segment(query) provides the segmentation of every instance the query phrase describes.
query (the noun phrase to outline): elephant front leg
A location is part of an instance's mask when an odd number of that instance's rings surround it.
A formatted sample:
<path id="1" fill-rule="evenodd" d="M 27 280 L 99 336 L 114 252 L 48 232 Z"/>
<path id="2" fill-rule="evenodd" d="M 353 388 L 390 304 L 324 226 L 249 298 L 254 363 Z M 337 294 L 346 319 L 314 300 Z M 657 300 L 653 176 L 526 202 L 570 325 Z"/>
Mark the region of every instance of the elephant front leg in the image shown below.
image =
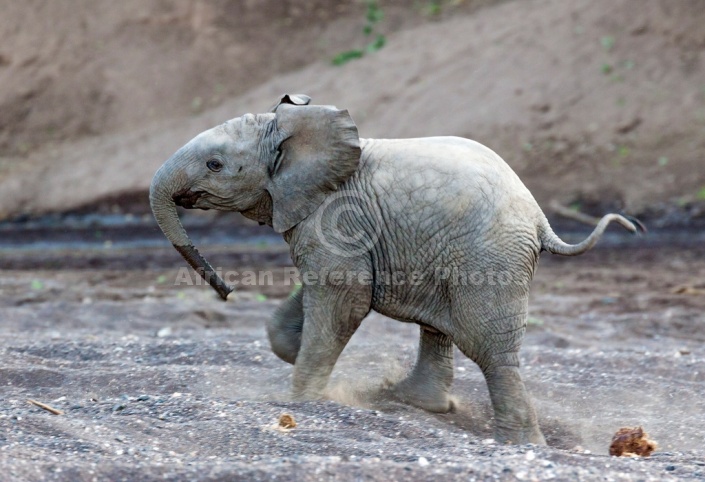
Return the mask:
<path id="1" fill-rule="evenodd" d="M 392 388 L 394 395 L 401 400 L 431 412 L 445 413 L 453 409 L 453 403 L 449 394 L 453 379 L 453 345 L 450 337 L 432 328 L 421 327 L 419 350 L 416 364 L 408 376 Z"/>
<path id="2" fill-rule="evenodd" d="M 303 289 L 300 288 L 283 302 L 275 312 L 271 319 L 267 323 L 266 327 L 268 336 L 272 350 L 279 358 L 288 363 L 294 364 L 301 346 L 301 340 L 304 321 L 303 304 Z"/>
<path id="3" fill-rule="evenodd" d="M 333 368 L 344 348 L 370 309 L 371 297 L 371 290 L 369 286 L 353 286 L 337 287 L 304 285 L 303 303 L 305 320 L 303 327 L 300 350 L 294 364 L 293 381 L 293 398 L 300 400 L 320 399 L 324 397 L 324 393 Z"/>

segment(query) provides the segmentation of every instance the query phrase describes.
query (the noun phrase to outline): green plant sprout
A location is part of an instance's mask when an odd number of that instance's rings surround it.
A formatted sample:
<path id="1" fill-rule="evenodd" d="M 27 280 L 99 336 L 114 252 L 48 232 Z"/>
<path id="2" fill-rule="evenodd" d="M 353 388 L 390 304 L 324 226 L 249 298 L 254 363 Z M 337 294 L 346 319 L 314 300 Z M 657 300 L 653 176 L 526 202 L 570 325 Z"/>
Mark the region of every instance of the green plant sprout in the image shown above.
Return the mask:
<path id="1" fill-rule="evenodd" d="M 442 11 L 442 0 L 431 0 L 425 5 L 424 12 L 429 16 L 439 16 Z"/>
<path id="2" fill-rule="evenodd" d="M 366 4 L 367 8 L 366 13 L 366 23 L 363 28 L 363 33 L 366 38 L 375 37 L 367 45 L 364 49 L 353 49 L 342 52 L 336 55 L 332 60 L 333 65 L 340 66 L 352 60 L 361 58 L 367 53 L 373 53 L 383 48 L 386 43 L 386 38 L 383 34 L 375 33 L 375 26 L 382 21 L 384 17 L 383 11 L 379 6 L 376 0 L 367 0 Z"/>
<path id="3" fill-rule="evenodd" d="M 697 199 L 700 200 L 705 200 L 705 186 L 704 186 L 698 191 L 697 195 Z"/>
<path id="4" fill-rule="evenodd" d="M 615 43 L 615 39 L 613 36 L 609 35 L 601 37 L 600 42 L 605 51 L 611 51 L 614 47 Z"/>

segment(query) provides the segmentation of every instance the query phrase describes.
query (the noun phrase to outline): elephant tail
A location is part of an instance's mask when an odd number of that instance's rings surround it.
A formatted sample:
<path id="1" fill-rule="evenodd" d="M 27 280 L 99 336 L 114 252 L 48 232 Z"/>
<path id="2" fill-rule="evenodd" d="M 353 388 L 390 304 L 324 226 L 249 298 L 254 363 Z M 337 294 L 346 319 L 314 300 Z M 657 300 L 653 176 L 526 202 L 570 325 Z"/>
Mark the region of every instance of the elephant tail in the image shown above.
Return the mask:
<path id="1" fill-rule="evenodd" d="M 563 241 L 554 233 L 545 216 L 542 216 L 543 222 L 539 227 L 539 236 L 543 250 L 556 254 L 567 256 L 573 256 L 583 254 L 594 246 L 601 237 L 609 224 L 614 221 L 618 223 L 634 234 L 643 233 L 647 231 L 644 225 L 637 219 L 632 217 L 615 214 L 607 214 L 600 219 L 592 233 L 583 241 L 575 245 L 568 244 Z"/>

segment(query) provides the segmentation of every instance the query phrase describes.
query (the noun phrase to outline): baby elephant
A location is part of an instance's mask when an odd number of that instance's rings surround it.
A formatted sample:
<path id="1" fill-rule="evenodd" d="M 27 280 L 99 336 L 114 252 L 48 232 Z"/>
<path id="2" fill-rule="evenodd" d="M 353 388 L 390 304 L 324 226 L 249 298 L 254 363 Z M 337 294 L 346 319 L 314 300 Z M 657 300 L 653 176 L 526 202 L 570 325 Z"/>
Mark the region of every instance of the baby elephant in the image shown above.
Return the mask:
<path id="1" fill-rule="evenodd" d="M 347 111 L 330 106 L 311 105 L 305 95 L 284 95 L 269 113 L 241 116 L 202 133 L 176 152 L 155 174 L 150 191 L 151 208 L 161 229 L 190 265 L 225 299 L 231 290 L 194 247 L 179 220 L 175 206 L 234 211 L 271 226 L 288 242 L 293 262 L 302 274 L 303 288 L 283 303 L 267 327 L 273 351 L 285 361 L 294 364 L 293 395 L 296 399 L 321 399 L 337 358 L 370 309 L 397 320 L 420 324 L 420 346 L 416 367 L 394 388 L 399 398 L 430 411 L 443 412 L 450 409 L 449 392 L 453 377 L 453 344 L 481 368 L 488 385 L 496 420 L 495 437 L 500 442 L 545 444 L 532 403 L 520 375 L 518 354 L 526 328 L 529 288 L 541 251 L 570 256 L 583 253 L 592 247 L 612 220 L 633 232 L 643 229 L 638 221 L 615 214 L 606 215 L 587 239 L 576 245 L 566 244 L 555 235 L 534 198 L 507 164 L 495 152 L 474 141 L 455 137 L 404 139 L 359 139 L 356 126 Z"/>

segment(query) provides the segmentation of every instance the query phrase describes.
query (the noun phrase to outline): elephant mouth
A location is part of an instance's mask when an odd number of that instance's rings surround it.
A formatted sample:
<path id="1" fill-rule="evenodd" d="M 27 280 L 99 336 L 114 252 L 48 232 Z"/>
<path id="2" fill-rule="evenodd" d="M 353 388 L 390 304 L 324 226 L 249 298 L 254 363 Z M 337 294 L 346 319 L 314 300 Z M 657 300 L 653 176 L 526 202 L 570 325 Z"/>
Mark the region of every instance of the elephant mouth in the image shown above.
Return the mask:
<path id="1" fill-rule="evenodd" d="M 189 189 L 184 189 L 173 194 L 172 199 L 176 205 L 189 209 L 194 209 L 196 202 L 205 194 L 205 191 L 193 191 Z M 209 208 L 199 208 L 206 210 Z"/>

